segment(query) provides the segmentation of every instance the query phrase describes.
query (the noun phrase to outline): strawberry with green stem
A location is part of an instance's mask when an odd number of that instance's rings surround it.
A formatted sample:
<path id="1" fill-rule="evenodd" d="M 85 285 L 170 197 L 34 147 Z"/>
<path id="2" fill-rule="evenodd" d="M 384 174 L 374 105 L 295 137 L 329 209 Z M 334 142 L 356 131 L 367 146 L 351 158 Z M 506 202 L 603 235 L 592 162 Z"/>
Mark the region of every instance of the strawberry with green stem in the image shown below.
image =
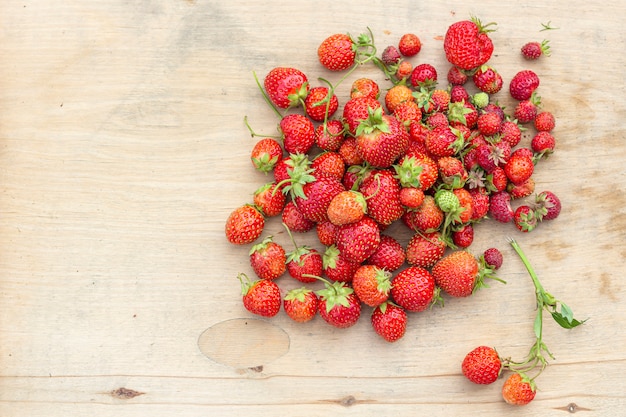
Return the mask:
<path id="1" fill-rule="evenodd" d="M 545 290 L 527 257 L 517 242 L 513 239 L 509 239 L 509 242 L 519 257 L 526 268 L 532 280 L 535 290 L 537 307 L 537 311 L 533 326 L 534 332 L 536 339 L 528 354 L 523 360 L 518 362 L 508 359 L 505 360 L 504 367 L 509 370 L 513 371 L 515 375 L 520 375 L 514 379 L 519 379 L 519 383 L 527 383 L 533 392 L 536 388 L 535 379 L 538 377 L 548 364 L 548 358 L 554 359 L 554 357 L 543 340 L 543 315 L 544 311 L 550 314 L 557 324 L 566 329 L 571 329 L 583 324 L 586 320 L 581 321 L 575 318 L 570 307 L 562 301 L 556 298 Z M 529 374 L 535 370 L 534 376 Z"/>
<path id="2" fill-rule="evenodd" d="M 294 246 L 294 250 L 287 253 L 286 256 L 286 265 L 289 275 L 299 281 L 306 283 L 316 282 L 314 278 L 310 278 L 310 275 L 317 276 L 322 274 L 323 266 L 323 261 L 322 256 L 317 250 L 306 245 L 298 245 L 295 240 L 288 226 L 283 223 L 283 224 Z"/>
<path id="3" fill-rule="evenodd" d="M 319 297 L 319 312 L 321 317 L 329 324 L 338 328 L 347 328 L 356 324 L 361 314 L 361 302 L 352 288 L 345 283 L 339 281 L 331 282 L 318 276 L 308 276 L 311 278 L 321 280 L 324 284 L 324 288 L 316 292 Z"/>

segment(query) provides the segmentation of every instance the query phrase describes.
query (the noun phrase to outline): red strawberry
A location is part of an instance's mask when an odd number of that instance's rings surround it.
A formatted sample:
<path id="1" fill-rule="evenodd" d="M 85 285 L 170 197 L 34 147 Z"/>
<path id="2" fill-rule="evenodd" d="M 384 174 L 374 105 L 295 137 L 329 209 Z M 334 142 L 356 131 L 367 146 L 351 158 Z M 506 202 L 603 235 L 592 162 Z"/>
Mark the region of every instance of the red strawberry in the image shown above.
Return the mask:
<path id="1" fill-rule="evenodd" d="M 419 232 L 414 234 L 407 245 L 406 250 L 406 258 L 408 265 L 417 266 L 424 268 L 431 268 L 437 261 L 443 257 L 446 248 L 446 244 L 441 238 L 440 232 L 436 231 L 426 233 Z"/>
<path id="2" fill-rule="evenodd" d="M 277 187 L 277 183 L 267 183 L 255 190 L 253 197 L 253 201 L 255 205 L 262 213 L 266 217 L 274 217 L 281 214 L 286 203 L 286 197 Z"/>
<path id="3" fill-rule="evenodd" d="M 458 229 L 452 231 L 452 238 L 454 245 L 460 248 L 465 248 L 469 247 L 472 243 L 474 238 L 474 227 L 470 224 L 464 224 Z"/>
<path id="4" fill-rule="evenodd" d="M 462 362 L 461 368 L 464 375 L 472 382 L 476 384 L 490 384 L 496 381 L 498 378 L 502 369 L 502 362 L 496 350 L 493 348 L 485 346 L 479 346 L 468 353 Z"/>
<path id="5" fill-rule="evenodd" d="M 461 102 L 466 102 L 470 100 L 470 95 L 466 88 L 462 85 L 453 85 L 450 90 L 450 99 L 452 103 Z"/>
<path id="6" fill-rule="evenodd" d="M 417 88 L 424 87 L 428 89 L 433 88 L 437 84 L 437 80 L 438 76 L 436 68 L 432 65 L 427 63 L 421 63 L 423 64 L 416 65 L 413 69 L 410 76 L 410 82 L 412 86 Z"/>
<path id="7" fill-rule="evenodd" d="M 283 158 L 283 149 L 279 142 L 271 138 L 264 138 L 257 142 L 254 146 L 251 153 L 251 160 L 254 167 L 258 170 L 265 173 L 272 171 L 277 163 Z"/>
<path id="8" fill-rule="evenodd" d="M 363 164 L 363 159 L 358 152 L 357 147 L 357 139 L 353 136 L 348 136 L 344 141 L 340 147 L 339 153 L 343 159 L 346 166 L 355 166 Z"/>
<path id="9" fill-rule="evenodd" d="M 314 144 L 315 140 L 315 128 L 311 120 L 305 116 L 297 113 L 285 115 L 280 122 L 280 129 L 283 134 L 283 141 L 285 149 L 288 153 L 293 154 L 300 153 L 307 154 Z"/>
<path id="10" fill-rule="evenodd" d="M 414 187 L 424 191 L 428 190 L 434 185 L 438 178 L 438 168 L 437 164 L 430 156 L 423 154 L 407 154 L 399 160 L 398 164 L 393 166 L 402 187 Z"/>
<path id="11" fill-rule="evenodd" d="M 335 244 L 335 238 L 336 234 L 337 226 L 333 225 L 330 221 L 323 221 L 317 223 L 315 227 L 316 227 L 316 233 L 321 244 L 325 246 L 329 246 Z"/>
<path id="12" fill-rule="evenodd" d="M 404 60 L 399 62 L 395 75 L 396 79 L 401 80 L 405 80 L 409 78 L 413 70 L 413 65 L 408 61 Z"/>
<path id="13" fill-rule="evenodd" d="M 441 89 L 436 89 L 432 91 L 431 100 L 434 112 L 441 112 L 445 114 L 448 110 L 451 98 L 450 94 L 447 90 Z"/>
<path id="14" fill-rule="evenodd" d="M 350 98 L 354 98 L 366 96 L 376 100 L 378 99 L 380 93 L 380 89 L 379 85 L 375 81 L 370 78 L 358 78 L 351 84 Z"/>
<path id="15" fill-rule="evenodd" d="M 326 151 L 317 155 L 311 163 L 312 173 L 314 176 L 325 175 L 333 177 L 340 181 L 343 179 L 346 168 L 345 163 L 341 155 L 337 152 L 330 151 Z"/>
<path id="16" fill-rule="evenodd" d="M 336 195 L 345 190 L 345 188 L 339 179 L 333 176 L 325 175 L 315 175 L 315 180 L 304 185 L 302 189 L 304 195 L 296 195 L 294 202 L 298 208 L 306 218 L 314 222 L 317 222 L 329 220 L 327 212 L 329 206 L 332 200 Z"/>
<path id="17" fill-rule="evenodd" d="M 306 96 L 308 92 L 309 86 L 307 76 L 301 71 L 295 68 L 285 67 L 275 67 L 266 76 L 264 80 L 264 87 L 270 100 L 278 107 L 285 109 L 290 107 L 299 105 Z"/>
<path id="18" fill-rule="evenodd" d="M 396 47 L 392 45 L 386 47 L 383 51 L 381 55 L 381 60 L 385 65 L 390 66 L 395 65 L 399 63 L 402 57 L 400 53 Z"/>
<path id="19" fill-rule="evenodd" d="M 315 282 L 316 278 L 311 277 L 313 276 L 318 277 L 322 275 L 323 269 L 323 263 L 321 254 L 314 248 L 305 245 L 301 246 L 298 246 L 292 251 L 287 254 L 286 264 L 289 275 L 299 281 L 305 283 Z"/>
<path id="20" fill-rule="evenodd" d="M 237 208 L 231 212 L 226 221 L 225 228 L 225 233 L 227 240 L 231 243 L 239 245 L 251 243 L 257 239 L 261 234 L 265 225 L 265 219 L 261 212 L 254 206 L 247 204 Z"/>
<path id="21" fill-rule="evenodd" d="M 552 220 L 556 218 L 560 213 L 562 205 L 560 200 L 554 192 L 548 191 L 541 191 L 536 197 L 534 206 L 540 220 Z"/>
<path id="22" fill-rule="evenodd" d="M 376 307 L 373 311 L 371 317 L 371 323 L 374 330 L 381 337 L 388 342 L 394 342 L 403 337 L 406 331 L 407 323 L 408 319 L 407 314 L 404 309 L 389 302 L 386 302 Z"/>
<path id="23" fill-rule="evenodd" d="M 518 185 L 524 183 L 529 178 L 530 178 L 534 171 L 534 166 L 533 159 L 523 152 L 519 152 L 519 148 L 512 153 L 509 159 L 503 167 L 507 177 L 512 183 Z"/>
<path id="24" fill-rule="evenodd" d="M 364 197 L 366 202 L 368 215 L 378 223 L 383 226 L 387 226 L 400 218 L 405 211 L 400 201 L 400 183 L 390 170 L 374 170 L 369 173 L 360 185 L 359 190 Z"/>
<path id="25" fill-rule="evenodd" d="M 408 211 L 401 217 L 403 221 L 412 231 L 429 232 L 438 229 L 444 221 L 444 213 L 436 204 L 433 196 L 429 195 L 425 195 L 422 205 L 416 209 Z"/>
<path id="26" fill-rule="evenodd" d="M 326 122 L 326 124 L 321 124 L 316 127 L 314 136 L 315 144 L 321 149 L 327 151 L 338 151 L 345 138 L 345 130 L 343 124 L 340 120 L 333 119 Z"/>
<path id="27" fill-rule="evenodd" d="M 531 148 L 535 154 L 535 158 L 546 157 L 553 153 L 556 144 L 554 136 L 550 133 L 546 131 L 539 131 L 531 140 Z"/>
<path id="28" fill-rule="evenodd" d="M 421 122 L 422 112 L 420 108 L 415 101 L 405 101 L 396 107 L 393 113 L 394 117 L 400 121 L 405 127 L 409 126 L 413 122 Z"/>
<path id="29" fill-rule="evenodd" d="M 541 101 L 539 96 L 533 94 L 530 99 L 524 100 L 519 102 L 516 106 L 514 110 L 514 117 L 518 122 L 523 124 L 533 122 L 537 115 L 538 110 Z"/>
<path id="30" fill-rule="evenodd" d="M 317 293 L 320 298 L 319 311 L 322 318 L 331 325 L 340 328 L 347 328 L 353 326 L 357 322 L 360 317 L 361 311 L 361 303 L 353 289 L 342 282 L 336 282 L 332 283 L 326 282 L 324 289 L 318 291 Z"/>
<path id="31" fill-rule="evenodd" d="M 531 402 L 534 398 L 536 394 L 536 390 L 534 384 L 525 376 L 523 376 L 519 373 L 516 372 L 511 374 L 504 383 L 502 389 L 502 396 L 506 403 L 513 405 L 525 405 Z"/>
<path id="32" fill-rule="evenodd" d="M 491 136 L 495 135 L 499 133 L 501 129 L 502 122 L 499 116 L 495 113 L 483 113 L 479 115 L 477 121 L 477 125 L 479 132 L 485 136 Z"/>
<path id="33" fill-rule="evenodd" d="M 420 52 L 422 44 L 418 36 L 412 33 L 407 33 L 402 35 L 399 41 L 398 48 L 401 54 L 406 57 L 410 57 L 416 55 Z"/>
<path id="34" fill-rule="evenodd" d="M 288 201 L 283 210 L 282 217 L 282 221 L 290 230 L 294 232 L 303 233 L 307 232 L 315 227 L 316 223 L 314 221 L 307 219 L 294 203 L 293 201 Z"/>
<path id="35" fill-rule="evenodd" d="M 457 250 L 445 256 L 436 263 L 432 268 L 431 272 L 435 279 L 436 285 L 449 295 L 453 297 L 466 297 L 471 295 L 478 282 L 479 274 L 479 265 L 477 260 L 472 254 L 465 250 Z"/>
<path id="36" fill-rule="evenodd" d="M 352 287 L 358 298 L 365 304 L 372 307 L 376 307 L 384 302 L 388 299 L 391 288 L 391 272 L 373 265 L 362 265 L 354 273 L 352 281 Z"/>
<path id="37" fill-rule="evenodd" d="M 272 280 L 260 279 L 252 282 L 245 274 L 241 273 L 238 277 L 241 283 L 242 299 L 244 307 L 251 313 L 265 317 L 273 317 L 279 312 L 281 304 L 281 296 L 280 289 L 276 283 Z"/>
<path id="38" fill-rule="evenodd" d="M 308 94 L 304 100 L 304 106 L 306 114 L 313 120 L 320 122 L 333 116 L 333 115 L 337 110 L 339 105 L 337 96 L 333 94 L 328 98 L 329 90 L 327 87 L 319 86 L 317 87 L 311 88 Z"/>
<path id="39" fill-rule="evenodd" d="M 401 123 L 393 116 L 383 114 L 380 108 L 374 111 L 370 111 L 368 118 L 360 123 L 355 133 L 357 138 L 357 150 L 365 162 L 370 164 L 375 167 L 385 168 L 390 166 L 401 156 L 405 153 L 408 147 L 409 141 L 408 133 Z"/>
<path id="40" fill-rule="evenodd" d="M 367 204 L 363 195 L 361 192 L 349 190 L 344 190 L 333 197 L 327 209 L 328 218 L 331 223 L 336 226 L 353 223 L 358 221 L 364 216 L 367 211 Z"/>
<path id="41" fill-rule="evenodd" d="M 357 222 L 339 227 L 337 234 L 337 247 L 343 256 L 348 260 L 353 262 L 360 263 L 364 261 L 375 252 L 380 243 L 380 231 L 377 223 L 370 217 L 366 215 L 362 219 Z"/>
<path id="42" fill-rule="evenodd" d="M 521 47 L 521 51 L 522 55 L 525 59 L 532 60 L 537 59 L 543 55 L 548 56 L 550 55 L 550 48 L 548 40 L 543 40 L 541 43 L 536 41 L 528 42 Z"/>
<path id="43" fill-rule="evenodd" d="M 491 267 L 495 270 L 499 269 L 503 263 L 503 256 L 500 250 L 494 247 L 492 247 L 485 250 L 483 254 L 483 259 L 486 264 Z"/>
<path id="44" fill-rule="evenodd" d="M 502 223 L 507 223 L 513 220 L 514 213 L 512 208 L 510 204 L 511 198 L 508 192 L 504 191 L 499 191 L 491 194 L 490 198 L 489 215 L 495 220 Z"/>
<path id="45" fill-rule="evenodd" d="M 472 198 L 472 213 L 471 220 L 478 221 L 484 218 L 487 214 L 489 210 L 490 200 L 489 194 L 484 187 L 478 187 L 469 190 L 470 194 Z"/>
<path id="46" fill-rule="evenodd" d="M 344 104 L 343 113 L 343 118 L 348 128 L 349 133 L 355 135 L 357 129 L 362 121 L 368 118 L 372 110 L 375 110 L 382 107 L 380 102 L 372 97 L 368 96 L 362 96 L 360 97 L 352 98 Z"/>
<path id="47" fill-rule="evenodd" d="M 414 209 L 420 206 L 423 202 L 425 194 L 420 188 L 412 187 L 401 187 L 400 194 L 400 201 L 402 205 L 407 209 Z"/>
<path id="48" fill-rule="evenodd" d="M 450 156 L 445 156 L 438 159 L 437 162 L 440 178 L 443 183 L 453 188 L 458 188 L 463 187 L 468 178 L 468 173 L 463 165 L 463 163 L 460 159 Z"/>
<path id="49" fill-rule="evenodd" d="M 317 52 L 319 61 L 326 69 L 333 71 L 341 71 L 349 68 L 355 63 L 356 51 L 355 52 L 356 45 L 348 34 L 334 34 L 324 39 L 319 46 Z"/>
<path id="50" fill-rule="evenodd" d="M 501 90 L 503 83 L 502 77 L 495 69 L 487 65 L 483 65 L 477 69 L 472 78 L 475 85 L 478 89 L 488 94 L 495 94 Z"/>
<path id="51" fill-rule="evenodd" d="M 405 250 L 399 242 L 394 237 L 384 234 L 380 235 L 381 240 L 379 245 L 375 252 L 366 260 L 367 263 L 392 272 L 400 268 L 403 264 L 406 258 Z"/>
<path id="52" fill-rule="evenodd" d="M 459 138 L 450 127 L 446 126 L 447 127 L 437 127 L 427 133 L 425 140 L 425 144 L 428 151 L 435 156 L 440 157 L 453 155 L 460 150 L 464 143 L 463 138 Z"/>
<path id="53" fill-rule="evenodd" d="M 534 211 L 530 206 L 526 205 L 519 205 L 514 212 L 513 220 L 515 225 L 520 231 L 524 232 L 528 232 L 533 231 L 537 224 L 537 218 Z"/>
<path id="54" fill-rule="evenodd" d="M 273 280 L 283 275 L 286 270 L 286 254 L 284 248 L 279 244 L 273 241 L 273 236 L 268 236 L 260 243 L 253 246 L 249 253 L 250 263 L 254 271 L 260 279 L 264 279 Z"/>
<path id="55" fill-rule="evenodd" d="M 449 83 L 453 86 L 460 86 L 464 85 L 467 81 L 468 77 L 465 71 L 454 65 L 449 68 L 447 75 L 447 79 Z"/>
<path id="56" fill-rule="evenodd" d="M 479 19 L 473 17 L 472 20 L 466 20 L 457 22 L 453 24 L 448 28 L 444 38 L 444 50 L 448 61 L 452 64 L 464 70 L 472 70 L 486 63 L 490 58 L 493 52 L 494 47 L 492 42 L 488 35 L 492 30 L 487 28 L 495 23 L 490 23 L 486 25 L 482 25 Z"/>
<path id="57" fill-rule="evenodd" d="M 395 109 L 401 104 L 405 102 L 411 102 L 415 100 L 413 96 L 413 91 L 409 87 L 404 84 L 397 84 L 388 89 L 385 95 L 385 105 L 389 113 L 394 113 Z"/>
<path id="58" fill-rule="evenodd" d="M 493 170 L 491 170 L 487 176 L 487 186 L 490 191 L 495 192 L 502 191 L 506 190 L 509 181 L 503 168 L 497 165 Z"/>
<path id="59" fill-rule="evenodd" d="M 313 319 L 318 311 L 319 300 L 317 295 L 311 290 L 304 287 L 292 289 L 287 292 L 283 300 L 283 308 L 287 315 L 293 320 L 297 322 L 307 322 Z"/>
<path id="60" fill-rule="evenodd" d="M 512 183 L 508 183 L 506 191 L 510 194 L 512 199 L 518 199 L 526 197 L 530 195 L 534 192 L 535 188 L 535 180 L 531 177 L 524 182 L 518 185 Z"/>
<path id="61" fill-rule="evenodd" d="M 354 274 L 359 267 L 360 263 L 347 260 L 341 253 L 337 247 L 334 244 L 327 247 L 323 255 L 323 272 L 328 278 L 334 281 L 346 282 L 347 283 L 352 281 Z"/>
<path id="62" fill-rule="evenodd" d="M 555 118 L 552 112 L 547 111 L 539 112 L 535 118 L 534 123 L 536 130 L 540 132 L 542 131 L 551 132 L 555 127 Z"/>
<path id="63" fill-rule="evenodd" d="M 506 141 L 510 146 L 512 148 L 518 145 L 521 140 L 522 132 L 519 126 L 516 122 L 510 120 L 506 120 L 502 122 L 500 133 L 500 137 L 501 141 Z"/>
<path id="64" fill-rule="evenodd" d="M 434 278 L 429 271 L 423 268 L 415 266 L 410 266 L 397 274 L 392 281 L 391 297 L 395 303 L 409 312 L 421 312 L 428 308 L 433 302 L 436 297 L 435 292 L 435 282 Z"/>
<path id="65" fill-rule="evenodd" d="M 536 90 L 540 83 L 540 80 L 538 76 L 534 71 L 526 69 L 520 71 L 514 75 L 510 82 L 509 89 L 511 96 L 515 99 L 521 101 L 530 99 L 532 93 Z"/>

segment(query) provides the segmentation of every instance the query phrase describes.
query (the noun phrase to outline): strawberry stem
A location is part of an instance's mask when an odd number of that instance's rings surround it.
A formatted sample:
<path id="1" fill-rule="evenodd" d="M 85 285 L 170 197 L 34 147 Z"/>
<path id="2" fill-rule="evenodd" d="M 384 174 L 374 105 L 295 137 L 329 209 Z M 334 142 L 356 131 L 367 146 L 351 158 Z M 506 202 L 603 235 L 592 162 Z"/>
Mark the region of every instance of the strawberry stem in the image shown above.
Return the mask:
<path id="1" fill-rule="evenodd" d="M 257 73 L 253 71 L 253 75 L 256 83 L 261 92 L 264 99 L 267 103 L 270 106 L 280 119 L 282 119 L 283 115 L 281 114 L 277 108 L 273 103 L 265 91 L 258 78 L 256 74 Z"/>

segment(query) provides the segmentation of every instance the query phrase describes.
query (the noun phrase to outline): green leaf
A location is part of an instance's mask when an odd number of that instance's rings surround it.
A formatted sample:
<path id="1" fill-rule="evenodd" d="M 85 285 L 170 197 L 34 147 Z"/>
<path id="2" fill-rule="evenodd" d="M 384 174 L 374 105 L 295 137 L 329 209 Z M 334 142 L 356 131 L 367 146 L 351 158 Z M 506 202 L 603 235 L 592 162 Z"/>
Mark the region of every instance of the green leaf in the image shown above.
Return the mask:
<path id="1" fill-rule="evenodd" d="M 581 321 L 580 321 L 571 317 L 571 320 L 566 317 L 560 312 L 553 311 L 551 314 L 554 320 L 562 327 L 566 329 L 571 329 L 580 325 L 584 323 L 587 320 Z"/>
<path id="2" fill-rule="evenodd" d="M 534 325 L 534 332 L 537 339 L 541 339 L 542 331 L 542 316 L 541 311 L 539 311 L 535 318 Z"/>

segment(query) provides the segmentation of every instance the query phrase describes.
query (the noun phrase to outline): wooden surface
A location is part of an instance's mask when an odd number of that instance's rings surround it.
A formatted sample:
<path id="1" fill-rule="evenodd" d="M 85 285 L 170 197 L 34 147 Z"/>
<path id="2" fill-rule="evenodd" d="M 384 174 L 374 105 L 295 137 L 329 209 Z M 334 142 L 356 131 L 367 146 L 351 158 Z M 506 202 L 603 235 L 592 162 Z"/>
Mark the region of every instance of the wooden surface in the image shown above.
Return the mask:
<path id="1" fill-rule="evenodd" d="M 0 13 L 0 416 L 253 416 L 298 415 L 562 416 L 575 411 L 584 416 L 626 416 L 626 360 L 624 267 L 626 216 L 623 122 L 624 104 L 624 7 L 558 0 L 550 3 L 483 1 L 468 6 L 463 2 L 354 2 L 223 2 L 199 0 L 89 1 L 2 2 Z M 252 169 L 248 154 L 254 142 L 242 121 L 246 114 L 257 132 L 274 133 L 277 120 L 260 96 L 251 73 L 262 76 L 275 66 L 298 66 L 314 80 L 321 76 L 336 81 L 340 76 L 323 71 L 315 58 L 317 45 L 331 33 L 360 34 L 370 27 L 381 50 L 407 32 L 418 33 L 425 46 L 412 63 L 433 63 L 444 79 L 447 69 L 440 40 L 447 26 L 472 14 L 500 24 L 492 37 L 497 48 L 491 62 L 507 80 L 518 70 L 531 66 L 541 76 L 544 107 L 557 115 L 557 152 L 536 170 L 537 190 L 550 189 L 560 196 L 564 206 L 560 218 L 527 235 L 487 221 L 477 227 L 473 253 L 495 245 L 506 254 L 500 276 L 507 280 L 464 300 L 447 300 L 445 308 L 412 315 L 405 338 L 390 345 L 373 335 L 367 317 L 348 330 L 334 330 L 319 318 L 306 325 L 295 325 L 283 313 L 269 321 L 259 321 L 242 309 L 237 273 L 250 271 L 246 247 L 233 247 L 224 240 L 224 218 L 237 205 L 250 201 L 252 191 L 268 179 Z M 516 236 L 548 290 L 571 306 L 577 316 L 590 319 L 584 326 L 569 332 L 546 323 L 544 339 L 556 357 L 538 380 L 538 398 L 524 409 L 503 404 L 499 392 L 502 381 L 487 387 L 475 387 L 461 376 L 460 362 L 467 351 L 480 344 L 493 345 L 506 356 L 523 357 L 533 341 L 534 298 L 531 280 L 505 238 Z M 550 38 L 553 56 L 531 64 L 523 61 L 518 50 L 525 41 Z M 352 78 L 367 75 L 384 82 L 377 70 L 366 66 L 338 88 L 344 98 Z M 266 234 L 280 232 L 279 224 L 269 221 Z M 538 32 L 547 20 L 559 30 Z M 283 232 L 276 240 L 289 244 Z M 283 287 L 294 286 L 283 276 Z"/>

